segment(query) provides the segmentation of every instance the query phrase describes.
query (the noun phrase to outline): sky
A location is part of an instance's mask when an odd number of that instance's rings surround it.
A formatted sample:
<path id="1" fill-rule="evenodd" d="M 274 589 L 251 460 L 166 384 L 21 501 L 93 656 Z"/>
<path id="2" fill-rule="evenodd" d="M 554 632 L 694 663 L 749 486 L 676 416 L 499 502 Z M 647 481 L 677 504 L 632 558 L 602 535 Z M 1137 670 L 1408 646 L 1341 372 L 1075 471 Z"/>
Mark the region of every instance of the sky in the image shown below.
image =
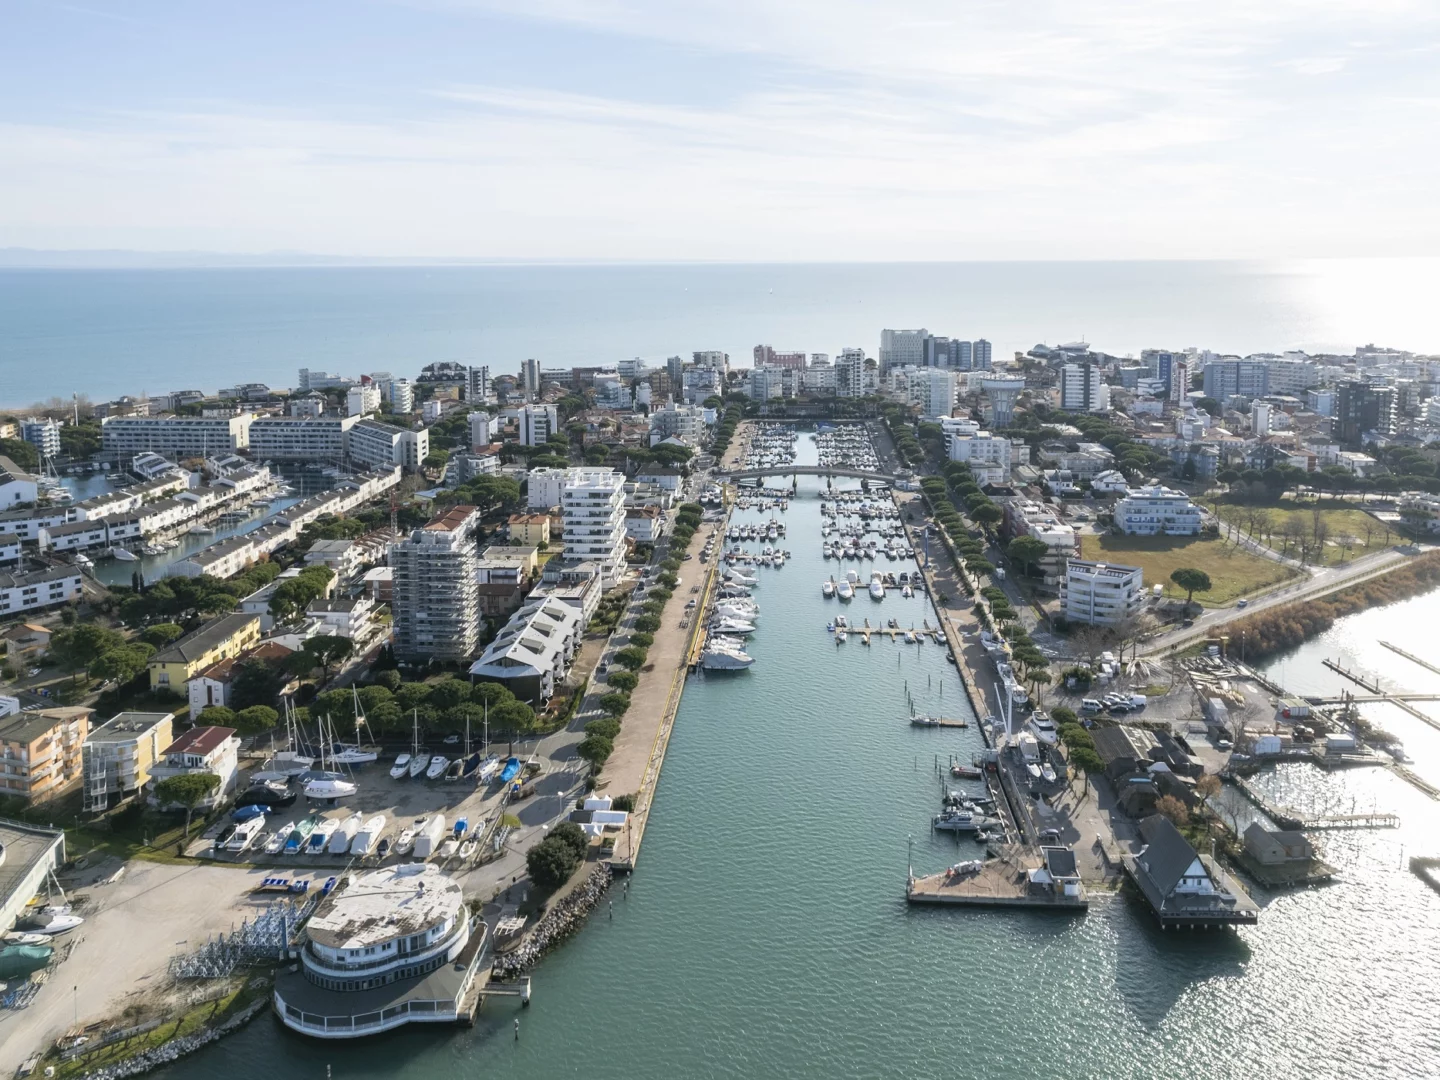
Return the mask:
<path id="1" fill-rule="evenodd" d="M 1330 257 L 1440 255 L 1440 217 L 1432 204 L 1440 172 L 1440 6 L 1429 0 L 885 0 L 249 0 L 241 5 L 198 0 L 5 0 L 0 18 L 0 248 L 319 254 L 386 258 L 798 261 Z"/>

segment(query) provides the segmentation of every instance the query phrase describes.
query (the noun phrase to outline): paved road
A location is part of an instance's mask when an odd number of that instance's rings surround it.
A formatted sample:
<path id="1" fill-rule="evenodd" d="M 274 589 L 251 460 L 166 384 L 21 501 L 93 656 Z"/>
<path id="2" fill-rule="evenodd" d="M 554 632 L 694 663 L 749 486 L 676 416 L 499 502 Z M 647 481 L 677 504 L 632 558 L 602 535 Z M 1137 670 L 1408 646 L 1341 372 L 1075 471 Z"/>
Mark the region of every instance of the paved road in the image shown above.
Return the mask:
<path id="1" fill-rule="evenodd" d="M 1162 652 L 1214 635 L 1220 627 L 1250 614 L 1280 605 L 1329 593 L 1344 585 L 1392 568 L 1412 555 L 1418 553 L 1418 549 L 1391 549 L 1367 556 L 1344 565 L 1314 569 L 1308 579 L 1264 595 L 1249 603 L 1246 607 L 1204 611 L 1190 628 L 1177 628 L 1147 639 L 1139 650 L 1146 655 Z"/>

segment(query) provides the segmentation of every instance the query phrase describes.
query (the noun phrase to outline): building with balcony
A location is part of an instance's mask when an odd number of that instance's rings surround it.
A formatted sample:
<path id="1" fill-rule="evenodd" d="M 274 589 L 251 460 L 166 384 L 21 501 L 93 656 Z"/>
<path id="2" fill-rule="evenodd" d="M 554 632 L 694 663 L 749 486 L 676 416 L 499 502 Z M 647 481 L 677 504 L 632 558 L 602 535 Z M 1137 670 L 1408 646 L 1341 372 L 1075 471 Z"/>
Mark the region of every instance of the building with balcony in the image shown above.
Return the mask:
<path id="1" fill-rule="evenodd" d="M 1203 526 L 1203 512 L 1183 492 L 1156 485 L 1137 489 L 1115 503 L 1113 512 L 1115 526 L 1121 532 L 1132 535 L 1199 535 Z"/>
<path id="2" fill-rule="evenodd" d="M 1062 601 L 1065 618 L 1074 623 L 1113 626 L 1139 612 L 1144 604 L 1143 572 L 1140 567 L 1109 564 L 1072 558 L 1067 565 Z"/>
<path id="3" fill-rule="evenodd" d="M 82 766 L 82 751 L 93 710 L 81 707 L 70 707 L 17 713 L 0 719 L 0 797 L 17 798 L 31 804 L 42 803 L 65 793 L 80 781 Z"/>
<path id="4" fill-rule="evenodd" d="M 479 648 L 480 616 L 477 576 L 478 554 L 476 540 L 481 514 L 475 506 L 455 506 L 389 548 L 389 560 L 393 573 L 393 649 L 398 658 L 417 661 L 470 659 Z"/>
<path id="5" fill-rule="evenodd" d="M 626 547 L 625 532 L 624 475 L 608 468 L 577 468 L 568 470 L 561 492 L 566 561 L 570 563 L 593 562 L 601 567 L 602 589 L 607 590 L 618 584 L 623 573 Z"/>
<path id="6" fill-rule="evenodd" d="M 514 514 L 509 517 L 507 527 L 511 541 L 527 546 L 536 546 L 550 543 L 550 515 L 537 513 L 535 514 Z"/>
<path id="7" fill-rule="evenodd" d="M 92 812 L 107 809 L 112 796 L 123 798 L 139 791 L 150 779 L 150 769 L 161 757 L 161 751 L 173 741 L 173 720 L 170 713 L 122 712 L 89 732 L 82 749 L 82 769 L 84 780 L 85 811 Z"/>
<path id="8" fill-rule="evenodd" d="M 517 698 L 538 708 L 548 701 L 562 681 L 582 644 L 584 619 L 581 609 L 553 597 L 539 596 L 526 601 L 512 616 L 483 654 L 469 669 L 472 677 L 500 683 L 513 692 Z"/>
<path id="9" fill-rule="evenodd" d="M 232 416 L 217 417 L 164 415 L 158 416 L 113 416 L 102 419 L 102 450 L 105 454 L 127 458 L 144 451 L 177 457 L 208 457 L 248 449 L 251 424 L 256 419 L 252 414 L 243 412 Z"/>
<path id="10" fill-rule="evenodd" d="M 408 472 L 417 472 L 429 452 L 429 431 L 424 428 L 413 430 L 399 428 L 373 419 L 360 419 L 346 434 L 347 453 L 353 463 L 366 467 L 398 465 Z"/>
<path id="11" fill-rule="evenodd" d="M 218 726 L 202 726 L 192 728 L 174 740 L 161 751 L 161 757 L 149 768 L 152 784 L 158 784 L 169 778 L 182 775 L 209 774 L 216 775 L 220 783 L 199 806 L 207 809 L 223 803 L 234 791 L 237 781 L 240 740 L 234 728 Z M 150 797 L 151 804 L 161 805 L 152 786 Z"/>
<path id="12" fill-rule="evenodd" d="M 179 639 L 152 657 L 148 664 L 151 689 L 165 688 L 178 692 L 190 679 L 224 659 L 237 656 L 259 643 L 262 620 L 255 614 L 237 613 L 222 617 Z"/>
<path id="13" fill-rule="evenodd" d="M 489 947 L 486 923 L 469 915 L 459 884 L 431 864 L 409 864 L 353 875 L 347 883 L 322 900 L 308 922 L 298 970 L 281 970 L 276 979 L 272 1002 L 279 1020 L 292 1030 L 321 1039 L 351 1038 L 390 1030 L 411 1022 L 444 1023 L 469 1022 L 475 1006 L 469 994 Z"/>
<path id="14" fill-rule="evenodd" d="M 80 600 L 83 590 L 82 576 L 78 567 L 62 565 L 49 567 L 38 571 L 20 573 L 0 571 L 0 617 Z"/>
<path id="15" fill-rule="evenodd" d="M 335 416 L 324 415 L 317 417 L 299 417 L 267 416 L 254 419 L 249 431 L 249 449 L 254 459 L 270 461 L 338 462 L 347 455 L 347 435 L 362 419 L 358 416 Z"/>

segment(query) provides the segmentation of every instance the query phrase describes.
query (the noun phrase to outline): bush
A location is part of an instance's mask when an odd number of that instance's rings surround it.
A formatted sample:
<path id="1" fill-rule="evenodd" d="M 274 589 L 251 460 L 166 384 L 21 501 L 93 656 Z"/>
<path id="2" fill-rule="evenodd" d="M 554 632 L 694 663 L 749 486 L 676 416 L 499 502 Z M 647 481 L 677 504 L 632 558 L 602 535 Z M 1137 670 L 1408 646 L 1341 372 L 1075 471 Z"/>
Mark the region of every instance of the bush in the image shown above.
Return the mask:
<path id="1" fill-rule="evenodd" d="M 611 809 L 616 811 L 633 812 L 635 804 L 635 795 L 631 794 L 624 794 L 612 797 Z"/>
<path id="2" fill-rule="evenodd" d="M 617 737 L 621 729 L 621 722 L 613 717 L 607 717 L 590 721 L 585 724 L 583 729 L 586 735 L 595 735 L 613 740 Z"/>
<path id="3" fill-rule="evenodd" d="M 608 674 L 607 684 L 617 689 L 628 692 L 633 691 L 638 684 L 638 676 L 629 671 L 615 671 Z"/>

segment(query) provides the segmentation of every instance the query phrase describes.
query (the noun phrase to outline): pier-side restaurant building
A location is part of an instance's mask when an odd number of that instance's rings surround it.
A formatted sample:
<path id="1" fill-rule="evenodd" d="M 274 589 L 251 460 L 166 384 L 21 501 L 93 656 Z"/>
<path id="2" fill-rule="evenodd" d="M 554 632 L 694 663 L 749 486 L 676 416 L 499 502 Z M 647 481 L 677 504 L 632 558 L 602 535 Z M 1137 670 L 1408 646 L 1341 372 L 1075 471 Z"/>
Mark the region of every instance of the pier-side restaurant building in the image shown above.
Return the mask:
<path id="1" fill-rule="evenodd" d="M 1141 821 L 1140 830 L 1145 845 L 1138 853 L 1122 858 L 1126 874 L 1135 885 L 1163 928 L 1197 929 L 1258 922 L 1259 908 L 1239 884 L 1210 857 L 1199 854 L 1168 819 L 1157 814 Z"/>
<path id="2" fill-rule="evenodd" d="M 298 968 L 278 974 L 272 1001 L 279 1019 L 294 1031 L 320 1038 L 351 1038 L 389 1030 L 410 1022 L 470 1022 L 476 1006 L 475 984 L 489 946 L 485 921 L 470 915 L 458 883 L 431 864 L 406 864 L 356 875 L 323 900 L 306 925 L 307 940 L 300 950 Z"/>

